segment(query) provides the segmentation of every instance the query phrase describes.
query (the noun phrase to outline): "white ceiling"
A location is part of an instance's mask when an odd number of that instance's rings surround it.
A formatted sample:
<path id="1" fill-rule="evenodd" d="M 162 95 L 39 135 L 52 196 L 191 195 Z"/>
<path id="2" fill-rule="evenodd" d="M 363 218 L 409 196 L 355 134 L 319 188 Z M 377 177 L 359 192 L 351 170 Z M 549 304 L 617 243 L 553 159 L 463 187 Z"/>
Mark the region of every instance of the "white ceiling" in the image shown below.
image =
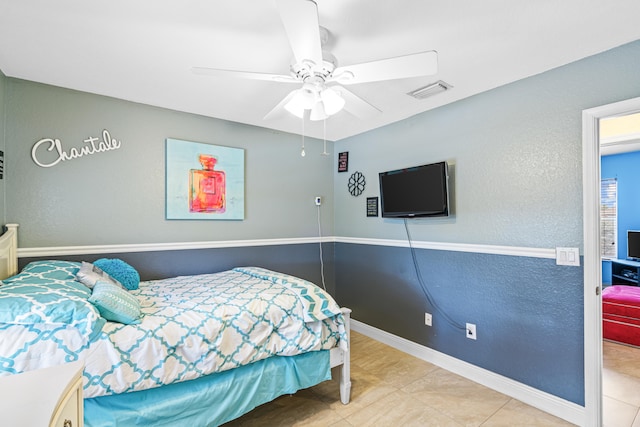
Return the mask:
<path id="1" fill-rule="evenodd" d="M 0 0 L 0 69 L 8 76 L 293 133 L 303 132 L 301 120 L 285 113 L 271 121 L 262 118 L 293 89 L 290 84 L 195 75 L 190 70 L 194 66 L 287 74 L 292 55 L 274 0 L 56 0 Z M 320 26 L 326 27 L 332 36 L 325 48 L 336 57 L 339 65 L 348 65 L 429 50 L 438 51 L 439 71 L 436 75 L 348 86 L 351 91 L 383 111 L 370 119 L 361 121 L 344 110 L 326 120 L 326 139 L 337 140 L 395 122 L 419 113 L 606 50 L 640 38 L 640 0 L 525 0 L 443 1 L 421 0 L 317 0 Z M 405 94 L 439 79 L 453 85 L 453 90 L 419 101 Z M 323 139 L 323 122 L 305 122 L 304 134 Z"/>

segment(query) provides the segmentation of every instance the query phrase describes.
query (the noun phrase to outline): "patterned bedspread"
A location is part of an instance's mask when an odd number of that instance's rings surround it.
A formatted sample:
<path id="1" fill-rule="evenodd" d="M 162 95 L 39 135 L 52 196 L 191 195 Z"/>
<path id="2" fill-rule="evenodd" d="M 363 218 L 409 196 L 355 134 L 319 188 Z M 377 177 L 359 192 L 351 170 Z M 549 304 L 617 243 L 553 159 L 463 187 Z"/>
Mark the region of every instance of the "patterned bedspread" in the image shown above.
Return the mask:
<path id="1" fill-rule="evenodd" d="M 340 308 L 330 296 L 316 286 L 301 279 L 253 267 L 247 267 L 211 274 L 178 277 L 140 283 L 139 290 L 131 291 L 140 301 L 143 315 L 139 324 L 127 325 L 107 321 L 96 336 L 89 336 L 76 326 L 58 323 L 0 324 L 0 375 L 26 371 L 76 360 L 85 361 L 85 398 L 140 390 L 197 378 L 201 376 L 230 369 L 275 355 L 287 356 L 347 345 L 346 333 Z"/>

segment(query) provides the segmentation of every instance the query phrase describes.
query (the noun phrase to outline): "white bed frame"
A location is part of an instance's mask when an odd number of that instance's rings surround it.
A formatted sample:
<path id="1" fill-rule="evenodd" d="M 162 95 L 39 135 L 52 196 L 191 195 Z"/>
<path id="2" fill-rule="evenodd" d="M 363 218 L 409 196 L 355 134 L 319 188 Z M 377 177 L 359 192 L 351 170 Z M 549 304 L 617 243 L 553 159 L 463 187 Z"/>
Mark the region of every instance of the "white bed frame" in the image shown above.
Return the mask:
<path id="1" fill-rule="evenodd" d="M 347 351 L 337 348 L 330 349 L 330 364 L 332 368 L 339 366 L 341 366 L 340 371 L 340 380 L 339 378 L 341 402 L 345 405 L 349 403 L 350 399 L 351 384 L 350 377 L 350 315 L 352 311 L 351 309 L 343 307 L 342 309 L 348 341 Z"/>
<path id="2" fill-rule="evenodd" d="M 18 224 L 5 224 L 6 231 L 0 237 L 0 280 L 16 274 L 18 269 L 17 256 L 17 232 Z"/>
<path id="3" fill-rule="evenodd" d="M 0 236 L 0 280 L 14 275 L 18 273 L 17 240 L 18 224 L 5 224 L 6 231 Z M 350 378 L 350 350 L 344 351 L 336 347 L 330 350 L 330 361 L 331 369 L 340 366 L 340 376 L 339 380 L 340 394 L 340 399 L 343 404 L 348 404 L 350 400 L 351 383 Z M 345 320 L 345 327 L 348 339 L 348 350 L 350 347 L 350 316 L 351 310 L 347 308 L 342 308 L 342 312 Z"/>

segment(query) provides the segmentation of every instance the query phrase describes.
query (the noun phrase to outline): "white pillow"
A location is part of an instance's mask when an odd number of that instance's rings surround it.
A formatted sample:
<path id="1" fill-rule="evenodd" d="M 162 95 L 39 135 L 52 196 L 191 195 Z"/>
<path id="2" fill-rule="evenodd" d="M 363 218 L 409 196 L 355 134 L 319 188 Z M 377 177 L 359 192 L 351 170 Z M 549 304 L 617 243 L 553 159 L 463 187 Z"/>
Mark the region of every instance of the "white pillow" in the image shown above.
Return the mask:
<path id="1" fill-rule="evenodd" d="M 85 262 L 83 261 L 80 269 L 76 275 L 76 279 L 90 289 L 93 289 L 95 285 L 98 281 L 107 282 L 111 283 L 120 287 L 124 288 L 120 282 L 113 278 L 101 269 L 91 263 Z"/>

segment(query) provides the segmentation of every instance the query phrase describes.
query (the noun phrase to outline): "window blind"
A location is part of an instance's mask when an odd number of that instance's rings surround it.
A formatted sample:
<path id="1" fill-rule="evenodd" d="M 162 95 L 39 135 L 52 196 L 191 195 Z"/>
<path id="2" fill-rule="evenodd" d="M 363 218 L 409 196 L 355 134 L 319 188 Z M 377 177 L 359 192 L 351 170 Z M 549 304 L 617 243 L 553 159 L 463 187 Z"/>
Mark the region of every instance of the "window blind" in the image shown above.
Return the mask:
<path id="1" fill-rule="evenodd" d="M 616 178 L 609 178 L 605 179 L 601 179 L 600 216 L 601 242 L 601 258 L 618 258 L 617 247 L 618 249 L 617 240 L 617 182 Z"/>

